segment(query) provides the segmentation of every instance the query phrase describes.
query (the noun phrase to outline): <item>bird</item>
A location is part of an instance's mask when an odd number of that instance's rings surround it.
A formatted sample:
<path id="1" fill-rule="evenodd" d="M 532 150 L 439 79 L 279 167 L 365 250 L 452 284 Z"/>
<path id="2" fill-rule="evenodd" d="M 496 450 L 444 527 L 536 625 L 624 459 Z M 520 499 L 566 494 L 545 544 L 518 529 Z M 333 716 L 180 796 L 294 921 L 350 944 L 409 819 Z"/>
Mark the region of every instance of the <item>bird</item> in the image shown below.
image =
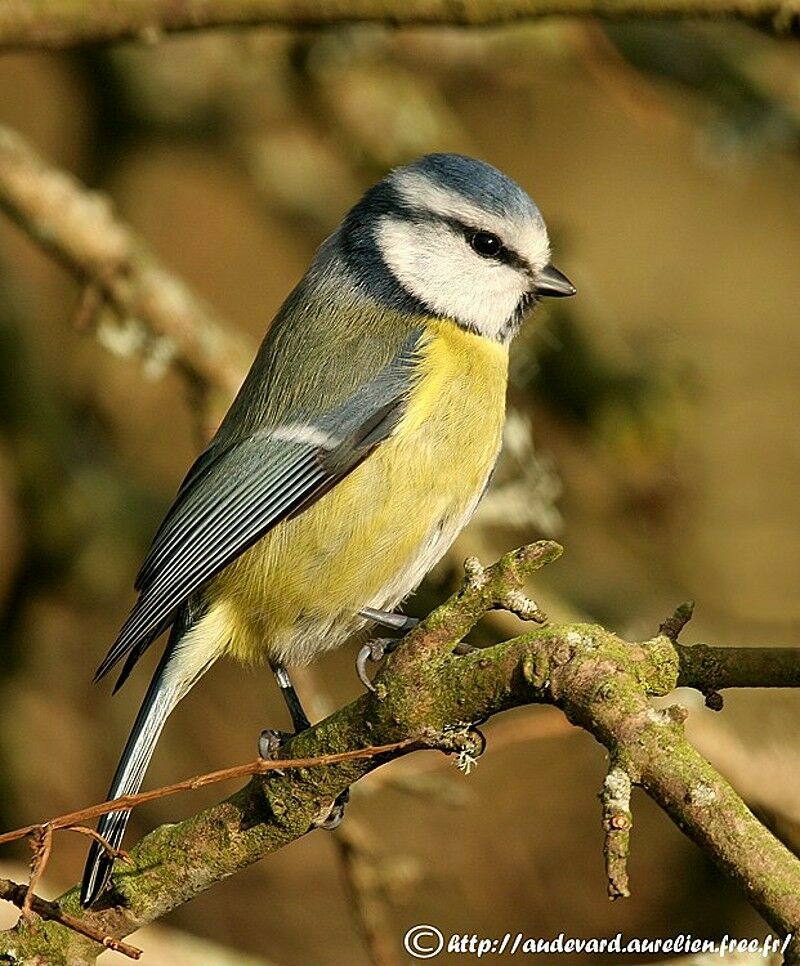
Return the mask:
<path id="1" fill-rule="evenodd" d="M 247 664 L 269 663 L 298 732 L 310 726 L 288 671 L 376 625 L 406 631 L 414 621 L 395 611 L 445 553 L 471 517 L 487 487 L 500 450 L 505 414 L 509 346 L 524 320 L 541 298 L 573 296 L 576 288 L 550 261 L 550 242 L 543 216 L 526 191 L 492 164 L 459 154 L 436 152 L 394 169 L 364 194 L 317 251 L 307 271 L 280 308 L 237 395 L 211 441 L 190 468 L 154 538 L 134 584 L 139 596 L 96 674 L 97 681 L 122 661 L 116 692 L 150 644 L 169 629 L 167 643 L 137 715 L 109 791 L 108 800 L 138 792 L 167 716 L 223 654 Z M 79 894 L 86 908 L 106 890 L 114 865 L 109 850 L 92 841 Z M 101 817 L 97 831 L 112 848 L 120 847 L 130 812 L 122 809 Z M 361 678 L 367 658 L 379 657 L 383 648 L 366 646 L 358 653 Z M 273 753 L 277 732 L 265 732 L 262 754 Z"/>

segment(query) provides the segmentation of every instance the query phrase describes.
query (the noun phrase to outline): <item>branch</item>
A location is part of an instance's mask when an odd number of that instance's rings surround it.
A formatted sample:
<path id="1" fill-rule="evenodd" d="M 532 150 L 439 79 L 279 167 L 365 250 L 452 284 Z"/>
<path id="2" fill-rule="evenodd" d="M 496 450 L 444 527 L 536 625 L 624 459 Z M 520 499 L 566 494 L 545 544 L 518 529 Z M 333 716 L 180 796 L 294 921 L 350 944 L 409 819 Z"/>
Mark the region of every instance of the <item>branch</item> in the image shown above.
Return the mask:
<path id="1" fill-rule="evenodd" d="M 78 324 L 95 328 L 102 342 L 119 354 L 140 355 L 154 374 L 173 364 L 184 374 L 193 390 L 213 391 L 229 402 L 237 389 L 253 355 L 247 344 L 224 330 L 204 303 L 191 293 L 184 283 L 161 265 L 141 241 L 114 213 L 108 198 L 91 191 L 70 175 L 51 166 L 18 134 L 0 124 L 0 207 L 34 240 L 64 264 L 87 287 L 75 316 Z M 12 13 L 0 4 L 0 35 Z M 93 4 L 77 4 L 72 10 L 93 9 Z"/>
<path id="2" fill-rule="evenodd" d="M 800 649 L 792 647 L 718 647 L 702 644 L 686 646 L 678 644 L 676 648 L 680 663 L 679 686 L 690 687 L 705 693 L 736 687 L 800 687 Z"/>
<path id="3" fill-rule="evenodd" d="M 25 886 L 0 877 L 0 899 L 10 902 L 20 908 L 24 915 L 27 905 L 31 911 L 44 920 L 56 923 L 102 947 L 112 949 L 134 959 L 139 959 L 142 953 L 141 949 L 104 934 L 88 925 L 82 920 L 62 911 L 58 903 L 45 900 L 31 892 L 29 886 Z"/>
<path id="4" fill-rule="evenodd" d="M 7 3 L 0 8 L 0 49 L 29 47 L 58 49 L 92 43 L 126 40 L 152 43 L 169 33 L 229 27 L 277 26 L 296 28 L 316 28 L 339 24 L 378 23 L 396 26 L 448 25 L 470 27 L 499 25 L 554 16 L 599 17 L 609 19 L 644 18 L 648 19 L 733 18 L 772 28 L 777 32 L 797 32 L 800 20 L 800 7 L 795 0 L 599 0 L 407 0 L 270 0 L 194 0 L 182 4 L 165 0 L 95 0 L 91 3 L 67 3 L 62 0 L 28 0 L 23 4 Z"/>
<path id="5" fill-rule="evenodd" d="M 739 887 L 775 930 L 786 934 L 800 931 L 800 861 L 759 822 L 727 782 L 689 744 L 684 733 L 685 710 L 677 706 L 655 711 L 649 698 L 670 693 L 681 681 L 681 656 L 674 641 L 663 632 L 650 641 L 630 643 L 595 625 L 571 624 L 540 627 L 507 642 L 457 657 L 451 650 L 489 608 L 522 594 L 526 577 L 560 552 L 556 544 L 543 542 L 508 555 L 475 580 L 473 572 L 460 591 L 416 628 L 377 674 L 377 694 L 366 694 L 293 739 L 281 751 L 292 760 L 340 754 L 354 748 L 403 742 L 403 746 L 378 757 L 342 756 L 324 768 L 300 767 L 258 775 L 234 795 L 180 823 L 157 828 L 130 851 L 103 903 L 82 915 L 89 928 L 118 939 L 170 911 L 217 882 L 306 834 L 339 793 L 385 761 L 415 748 L 437 748 L 467 761 L 481 753 L 483 741 L 474 725 L 499 712 L 526 704 L 547 703 L 560 707 L 571 722 L 592 733 L 607 749 L 615 768 L 645 790 Z M 0 934 L 0 950 L 44 949 L 47 961 L 92 962 L 99 947 L 51 922 L 21 922 L 13 932 Z M 626 842 L 612 840 L 614 881 L 622 888 Z M 607 793 L 608 818 L 626 811 L 627 787 Z M 79 916 L 77 889 L 58 900 L 63 912 Z M 752 683 L 739 674 L 742 683 L 764 684 L 771 677 L 754 668 Z M 797 948 L 790 948 L 789 962 L 798 962 Z M 724 649 L 709 648 L 721 660 Z M 705 686 L 695 666 L 696 684 Z"/>
<path id="6" fill-rule="evenodd" d="M 608 885 L 608 895 L 612 900 L 630 896 L 627 862 L 629 852 L 630 832 L 633 824 L 630 799 L 632 788 L 631 779 L 627 772 L 616 764 L 609 768 L 600 796 L 603 813 L 603 825 L 605 832 L 604 855 Z"/>

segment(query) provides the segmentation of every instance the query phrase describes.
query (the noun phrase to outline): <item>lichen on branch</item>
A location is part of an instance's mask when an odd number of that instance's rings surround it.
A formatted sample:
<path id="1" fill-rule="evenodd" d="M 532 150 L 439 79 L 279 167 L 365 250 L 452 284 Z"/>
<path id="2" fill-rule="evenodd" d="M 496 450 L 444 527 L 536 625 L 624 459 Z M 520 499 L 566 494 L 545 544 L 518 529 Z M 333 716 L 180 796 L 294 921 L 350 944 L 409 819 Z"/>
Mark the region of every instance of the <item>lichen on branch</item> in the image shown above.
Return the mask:
<path id="1" fill-rule="evenodd" d="M 723 777 L 690 745 L 684 733 L 685 710 L 678 704 L 657 710 L 650 701 L 690 682 L 703 689 L 702 668 L 715 655 L 728 676 L 715 678 L 715 686 L 783 684 L 784 660 L 760 667 L 746 660 L 750 682 L 711 647 L 701 661 L 664 631 L 644 642 L 629 642 L 595 624 L 553 624 L 537 627 L 508 641 L 461 655 L 453 651 L 484 613 L 507 602 L 519 601 L 529 575 L 562 552 L 559 546 L 545 540 L 510 554 L 479 574 L 473 564 L 461 589 L 411 632 L 378 675 L 376 692 L 365 694 L 291 740 L 281 750 L 287 759 L 309 759 L 377 745 L 403 744 L 378 756 L 335 758 L 324 767 L 300 767 L 257 775 L 232 796 L 180 823 L 157 828 L 129 851 L 129 860 L 115 872 L 112 891 L 91 911 L 81 911 L 76 888 L 58 900 L 63 913 L 83 918 L 93 933 L 121 939 L 230 875 L 308 833 L 339 793 L 379 766 L 417 749 L 428 748 L 471 758 L 483 750 L 478 724 L 505 710 L 531 704 L 553 704 L 605 746 L 613 763 L 603 800 L 607 859 L 611 885 L 623 896 L 628 887 L 625 863 L 630 832 L 629 785 L 640 785 L 740 888 L 773 928 L 784 934 L 800 931 L 800 861 L 759 822 Z M 90 963 L 100 950 L 96 943 L 57 922 L 21 921 L 13 932 L 0 934 L 0 953 L 24 950 L 23 962 L 44 954 L 49 962 Z"/>

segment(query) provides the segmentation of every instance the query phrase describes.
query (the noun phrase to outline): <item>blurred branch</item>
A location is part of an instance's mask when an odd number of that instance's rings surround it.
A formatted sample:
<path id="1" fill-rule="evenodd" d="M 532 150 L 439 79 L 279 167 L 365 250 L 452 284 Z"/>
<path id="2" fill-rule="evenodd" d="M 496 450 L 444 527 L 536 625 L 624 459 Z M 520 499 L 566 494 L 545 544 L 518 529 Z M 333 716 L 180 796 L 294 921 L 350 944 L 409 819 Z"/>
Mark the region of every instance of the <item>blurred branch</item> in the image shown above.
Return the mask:
<path id="1" fill-rule="evenodd" d="M 349 817 L 333 838 L 341 863 L 342 873 L 356 924 L 363 937 L 366 948 L 373 966 L 400 966 L 396 946 L 389 922 L 389 910 L 381 880 L 379 864 L 370 844 L 367 829 Z"/>
<path id="2" fill-rule="evenodd" d="M 84 187 L 76 178 L 50 165 L 17 133 L 0 124 L 0 206 L 30 237 L 62 262 L 86 287 L 75 317 L 81 327 L 93 327 L 102 343 L 117 353 L 141 356 L 151 371 L 160 371 L 172 365 L 182 372 L 194 392 L 216 393 L 227 405 L 237 389 L 253 355 L 249 345 L 222 327 L 207 306 L 149 252 L 143 242 L 115 215 L 109 199 Z M 114 321 L 103 320 L 103 312 L 110 309 Z M 4 15 L 0 12 L 0 30 Z"/>
<path id="3" fill-rule="evenodd" d="M 26 0 L 25 4 L 6 3 L 0 6 L 0 49 L 27 47 L 62 48 L 91 43 L 126 40 L 154 43 L 167 33 L 229 27 L 276 26 L 304 28 L 356 23 L 379 23 L 395 26 L 428 25 L 487 26 L 558 16 L 586 16 L 614 19 L 736 18 L 784 33 L 800 31 L 800 5 L 794 0 L 589 0 L 379 0 L 224 0 L 194 0 L 185 4 L 166 0 L 99 0 L 86 4 L 57 0 Z"/>
<path id="4" fill-rule="evenodd" d="M 596 625 L 566 624 L 542 627 L 503 643 L 456 657 L 452 649 L 488 610 L 510 603 L 520 607 L 525 578 L 561 553 L 557 544 L 542 542 L 513 552 L 485 571 L 472 564 L 462 589 L 418 626 L 378 672 L 375 693 L 367 693 L 288 742 L 281 752 L 290 761 L 339 754 L 326 768 L 299 767 L 268 771 L 226 800 L 180 823 L 161 826 L 141 841 L 114 875 L 112 893 L 83 915 L 90 928 L 118 939 L 192 898 L 204 889 L 306 834 L 338 794 L 384 762 L 413 748 L 435 748 L 454 755 L 466 771 L 485 744 L 475 724 L 509 708 L 538 703 L 558 705 L 572 723 L 592 733 L 608 750 L 616 771 L 645 790 L 696 843 L 737 883 L 752 904 L 779 933 L 797 935 L 800 925 L 800 861 L 755 818 L 735 791 L 687 741 L 684 732 L 685 709 L 677 705 L 657 711 L 649 699 L 670 693 L 681 681 L 681 659 L 675 644 L 676 622 L 647 642 L 628 642 Z M 47 961 L 92 962 L 99 947 L 50 922 L 20 922 L 14 930 L 0 935 L 0 952 L 34 950 Z M 607 819 L 627 811 L 627 780 L 606 793 Z M 341 753 L 377 743 L 403 743 L 380 757 L 352 757 Z M 627 840 L 614 842 L 613 875 L 622 887 Z M 76 889 L 58 900 L 66 914 L 80 914 Z M 768 683 L 772 676 L 753 668 L 753 685 Z M 789 948 L 786 962 L 800 962 L 796 940 Z M 695 667 L 696 685 L 706 686 Z"/>

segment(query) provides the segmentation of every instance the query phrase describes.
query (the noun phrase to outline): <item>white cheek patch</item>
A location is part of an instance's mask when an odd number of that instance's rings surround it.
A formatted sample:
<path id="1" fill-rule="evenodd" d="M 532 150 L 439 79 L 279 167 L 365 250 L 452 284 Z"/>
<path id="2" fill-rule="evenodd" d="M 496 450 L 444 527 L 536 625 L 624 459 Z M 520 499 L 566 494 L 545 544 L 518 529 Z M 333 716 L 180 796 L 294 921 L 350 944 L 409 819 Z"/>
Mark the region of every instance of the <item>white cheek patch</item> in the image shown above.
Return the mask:
<path id="1" fill-rule="evenodd" d="M 529 281 L 516 269 L 501 262 L 480 258 L 468 246 L 463 238 L 441 223 L 417 223 L 386 216 L 379 221 L 376 231 L 376 240 L 387 267 L 403 287 L 435 313 L 453 318 L 492 339 L 504 338 L 508 326 L 529 286 Z"/>

